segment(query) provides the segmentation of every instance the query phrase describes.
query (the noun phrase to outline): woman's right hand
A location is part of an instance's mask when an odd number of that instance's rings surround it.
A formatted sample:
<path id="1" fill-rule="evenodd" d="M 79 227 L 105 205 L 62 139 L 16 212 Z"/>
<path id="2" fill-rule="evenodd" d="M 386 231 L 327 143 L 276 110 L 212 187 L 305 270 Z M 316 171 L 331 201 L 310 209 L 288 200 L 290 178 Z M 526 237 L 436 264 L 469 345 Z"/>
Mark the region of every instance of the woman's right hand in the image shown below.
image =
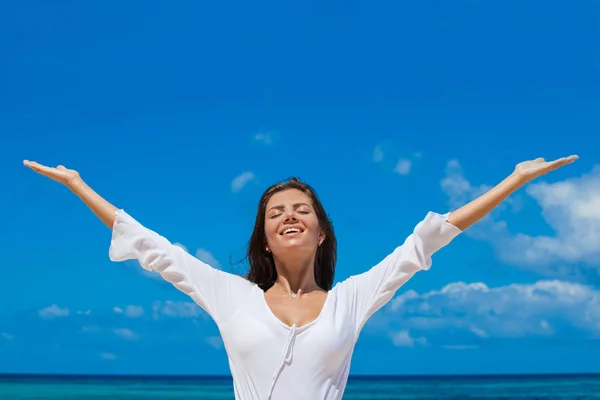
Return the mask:
<path id="1" fill-rule="evenodd" d="M 24 160 L 23 164 L 36 172 L 62 184 L 66 186 L 86 204 L 101 220 L 107 226 L 112 229 L 114 224 L 117 208 L 106 200 L 84 183 L 77 171 L 59 165 L 55 168 L 45 166 L 35 162 Z"/>
<path id="2" fill-rule="evenodd" d="M 23 164 L 38 173 L 58 182 L 63 184 L 68 187 L 70 187 L 75 183 L 80 180 L 80 174 L 76 170 L 68 169 L 61 165 L 59 165 L 55 168 L 42 165 L 36 162 L 25 160 L 24 159 Z"/>

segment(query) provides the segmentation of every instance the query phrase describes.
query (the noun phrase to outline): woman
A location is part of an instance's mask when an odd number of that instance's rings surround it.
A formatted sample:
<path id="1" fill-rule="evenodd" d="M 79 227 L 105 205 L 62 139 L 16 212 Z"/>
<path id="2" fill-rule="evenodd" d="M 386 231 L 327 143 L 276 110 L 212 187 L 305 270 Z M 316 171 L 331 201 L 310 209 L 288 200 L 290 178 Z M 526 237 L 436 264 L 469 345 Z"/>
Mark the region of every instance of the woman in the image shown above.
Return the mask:
<path id="1" fill-rule="evenodd" d="M 528 182 L 552 170 L 575 161 L 576 155 L 549 162 L 539 159 L 520 163 L 510 175 L 494 188 L 468 204 L 449 214 L 428 213 L 407 239 L 381 262 L 362 274 L 348 278 L 332 287 L 336 257 L 336 241 L 332 226 L 317 196 L 311 187 L 294 179 L 272 186 L 261 196 L 254 229 L 248 248 L 249 273 L 245 278 L 215 269 L 195 258 L 156 233 L 146 228 L 121 209 L 116 208 L 93 191 L 81 178 L 78 172 L 61 166 L 50 168 L 34 162 L 24 161 L 24 165 L 39 173 L 65 185 L 83 201 L 113 232 L 108 256 L 114 261 L 137 259 L 143 268 L 160 273 L 163 278 L 188 295 L 214 319 L 223 338 L 234 383 L 236 399 L 341 399 L 347 381 L 352 353 L 362 327 L 372 315 L 391 299 L 396 291 L 418 271 L 430 269 L 432 255 L 460 233 L 483 217 L 512 193 Z"/>

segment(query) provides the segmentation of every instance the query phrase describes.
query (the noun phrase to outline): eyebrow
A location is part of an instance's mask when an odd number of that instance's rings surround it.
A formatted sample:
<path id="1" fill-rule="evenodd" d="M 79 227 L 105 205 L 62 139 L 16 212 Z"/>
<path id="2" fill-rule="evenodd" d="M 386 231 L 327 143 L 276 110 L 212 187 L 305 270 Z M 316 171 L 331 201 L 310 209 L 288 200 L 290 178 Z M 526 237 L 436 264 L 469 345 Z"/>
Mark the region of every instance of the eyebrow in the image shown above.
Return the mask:
<path id="1" fill-rule="evenodd" d="M 309 204 L 302 202 L 298 203 L 296 203 L 292 206 L 295 208 L 296 208 L 300 206 L 307 206 L 312 209 L 312 208 Z M 286 207 L 283 205 L 277 205 L 275 206 L 270 207 L 268 211 L 275 209 L 282 209 Z"/>

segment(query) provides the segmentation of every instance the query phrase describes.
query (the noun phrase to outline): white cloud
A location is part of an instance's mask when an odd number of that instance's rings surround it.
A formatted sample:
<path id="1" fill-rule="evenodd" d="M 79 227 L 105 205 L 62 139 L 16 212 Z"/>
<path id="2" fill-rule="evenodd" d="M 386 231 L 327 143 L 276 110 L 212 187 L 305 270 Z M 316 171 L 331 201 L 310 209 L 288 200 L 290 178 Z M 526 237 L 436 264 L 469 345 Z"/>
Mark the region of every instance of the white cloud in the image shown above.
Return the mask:
<path id="1" fill-rule="evenodd" d="M 268 146 L 275 144 L 278 140 L 280 136 L 278 132 L 274 131 L 261 131 L 254 136 L 254 140 L 258 142 L 260 142 Z"/>
<path id="2" fill-rule="evenodd" d="M 107 360 L 113 360 L 117 359 L 117 357 L 116 355 L 112 353 L 107 353 L 105 352 L 100 354 L 100 357 Z"/>
<path id="3" fill-rule="evenodd" d="M 535 236 L 519 234 L 507 241 L 512 251 L 505 255 L 513 262 L 522 262 L 526 264 L 545 264 L 556 262 L 576 263 L 580 262 L 600 268 L 600 166 L 596 166 L 589 174 L 555 183 L 533 183 L 527 187 L 526 192 L 538 202 L 542 208 L 542 216 L 556 234 L 552 236 L 543 235 Z"/>
<path id="4" fill-rule="evenodd" d="M 121 307 L 115 306 L 112 311 L 116 314 L 125 314 L 127 317 L 132 318 L 136 318 L 140 317 L 144 314 L 144 310 L 142 306 L 133 305 L 130 305 L 126 306 L 124 311 Z"/>
<path id="5" fill-rule="evenodd" d="M 460 331 L 465 338 L 484 340 L 488 338 L 510 338 L 528 336 L 559 336 L 566 333 L 571 334 L 575 333 L 584 337 L 600 337 L 600 292 L 591 287 L 580 284 L 556 280 L 546 280 L 530 284 L 514 284 L 492 288 L 480 282 L 468 284 L 461 282 L 450 283 L 440 290 L 420 294 L 410 290 L 392 300 L 385 311 L 392 315 L 392 320 L 401 320 L 403 329 L 410 332 L 440 331 L 447 335 Z M 406 343 L 410 343 L 410 336 L 406 333 L 399 338 Z"/>
<path id="6" fill-rule="evenodd" d="M 374 149 L 372 157 L 373 157 L 373 161 L 377 163 L 381 162 L 384 158 L 384 154 L 381 146 L 376 146 L 376 148 Z"/>
<path id="7" fill-rule="evenodd" d="M 117 329 L 113 329 L 113 332 L 117 335 L 125 339 L 130 340 L 136 340 L 139 338 L 139 334 L 129 329 L 125 328 L 119 328 Z"/>
<path id="8" fill-rule="evenodd" d="M 412 163 L 410 160 L 406 159 L 400 159 L 397 163 L 395 168 L 394 171 L 399 174 L 402 175 L 407 175 L 409 174 L 411 169 Z"/>
<path id="9" fill-rule="evenodd" d="M 394 332 L 391 336 L 392 342 L 395 346 L 400 347 L 414 347 L 415 343 L 418 343 L 422 345 L 427 345 L 427 341 L 425 337 L 413 338 L 408 330 L 404 329 L 398 332 Z"/>
<path id="10" fill-rule="evenodd" d="M 210 252 L 204 249 L 200 248 L 196 251 L 196 258 L 214 268 L 221 269 L 221 265 L 214 257 Z"/>
<path id="11" fill-rule="evenodd" d="M 83 310 L 79 310 L 75 313 L 78 315 L 91 315 L 92 311 L 91 310 L 81 311 Z"/>
<path id="12" fill-rule="evenodd" d="M 42 318 L 46 319 L 50 319 L 58 317 L 65 317 L 69 315 L 69 311 L 68 308 L 61 308 L 55 304 L 52 304 L 54 305 L 45 308 L 39 311 L 38 313 Z"/>
<path id="13" fill-rule="evenodd" d="M 379 144 L 375 147 L 371 155 L 373 162 L 380 165 L 386 170 L 390 170 L 399 175 L 408 175 L 414 168 L 414 167 L 422 157 L 422 153 L 418 152 L 410 152 L 405 150 L 399 151 L 394 143 L 387 141 Z"/>
<path id="14" fill-rule="evenodd" d="M 455 210 L 480 196 L 491 189 L 492 187 L 488 185 L 482 185 L 476 186 L 471 184 L 465 177 L 461 166 L 458 160 L 451 160 L 447 163 L 445 176 L 441 182 L 441 188 L 448 197 L 449 201 L 449 205 L 452 210 Z M 505 207 L 511 201 L 508 198 L 506 203 L 501 205 L 494 210 L 480 221 L 465 232 L 467 235 L 483 239 L 491 237 L 497 237 L 497 232 L 504 230 L 506 225 L 503 221 L 499 221 L 496 217 Z"/>
<path id="15" fill-rule="evenodd" d="M 1 333 L 2 337 L 3 337 L 7 340 L 12 340 L 16 337 L 13 335 L 11 335 L 5 332 L 3 332 Z"/>
<path id="16" fill-rule="evenodd" d="M 195 318 L 203 315 L 204 311 L 194 302 L 176 302 L 170 301 L 162 302 L 158 301 L 153 304 L 154 319 L 158 319 L 162 316 L 173 318 Z"/>
<path id="17" fill-rule="evenodd" d="M 216 349 L 221 349 L 223 346 L 223 342 L 221 337 L 217 336 L 206 337 L 206 342 L 210 345 Z"/>
<path id="18" fill-rule="evenodd" d="M 253 172 L 244 172 L 242 173 L 232 180 L 231 185 L 231 190 L 234 192 L 238 192 L 242 190 L 246 184 L 250 182 L 255 179 L 255 176 Z"/>
<path id="19" fill-rule="evenodd" d="M 128 305 L 125 310 L 125 315 L 128 317 L 132 318 L 136 318 L 141 316 L 145 313 L 143 307 L 134 305 Z"/>
<path id="20" fill-rule="evenodd" d="M 554 183 L 535 181 L 526 186 L 525 192 L 538 203 L 542 210 L 542 216 L 546 222 L 554 231 L 553 235 L 531 235 L 523 233 L 514 234 L 509 232 L 506 222 L 501 219 L 502 212 L 506 211 L 507 206 L 512 206 L 514 210 L 521 207 L 521 199 L 518 194 L 514 194 L 495 210 L 482 220 L 467 230 L 466 234 L 482 239 L 487 239 L 494 243 L 502 260 L 513 264 L 534 269 L 552 276 L 569 275 L 574 273 L 573 263 L 582 263 L 597 270 L 600 266 L 600 166 L 596 166 L 591 172 L 583 176 Z M 492 188 L 488 185 L 474 186 L 466 179 L 458 161 L 453 160 L 448 163 L 445 177 L 441 182 L 442 189 L 449 198 L 449 206 L 456 209 Z"/>
<path id="21" fill-rule="evenodd" d="M 82 332 L 87 333 L 95 333 L 100 331 L 100 328 L 97 326 L 83 326 L 81 329 Z"/>

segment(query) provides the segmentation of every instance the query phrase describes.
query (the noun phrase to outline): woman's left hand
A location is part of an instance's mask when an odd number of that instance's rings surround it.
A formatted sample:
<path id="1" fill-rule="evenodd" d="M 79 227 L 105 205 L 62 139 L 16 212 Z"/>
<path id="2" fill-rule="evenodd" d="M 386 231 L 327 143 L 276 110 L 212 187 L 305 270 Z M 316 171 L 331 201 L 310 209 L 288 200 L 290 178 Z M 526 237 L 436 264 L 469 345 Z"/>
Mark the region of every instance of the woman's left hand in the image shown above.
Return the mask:
<path id="1" fill-rule="evenodd" d="M 561 167 L 565 165 L 570 164 L 579 158 L 577 155 L 572 155 L 568 157 L 564 157 L 550 162 L 544 160 L 544 158 L 539 158 L 532 160 L 522 162 L 516 165 L 514 173 L 524 180 L 529 181 Z"/>

